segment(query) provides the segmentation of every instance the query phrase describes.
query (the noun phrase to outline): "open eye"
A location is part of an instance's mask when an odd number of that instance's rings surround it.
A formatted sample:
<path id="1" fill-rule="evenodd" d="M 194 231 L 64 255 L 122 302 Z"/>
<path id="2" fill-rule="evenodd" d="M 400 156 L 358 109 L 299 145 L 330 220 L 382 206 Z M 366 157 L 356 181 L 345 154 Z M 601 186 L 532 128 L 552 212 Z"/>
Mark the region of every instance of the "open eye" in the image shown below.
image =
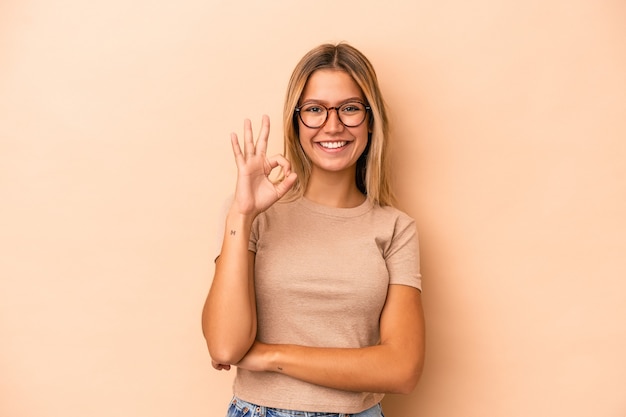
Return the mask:
<path id="1" fill-rule="evenodd" d="M 347 103 L 341 106 L 341 112 L 344 113 L 350 114 L 357 113 L 363 111 L 363 106 L 361 103 L 355 102 L 350 102 L 352 103 Z"/>
<path id="2" fill-rule="evenodd" d="M 301 109 L 302 112 L 305 112 L 315 114 L 324 113 L 325 109 L 325 108 L 319 105 L 315 104 L 310 104 L 303 106 Z"/>

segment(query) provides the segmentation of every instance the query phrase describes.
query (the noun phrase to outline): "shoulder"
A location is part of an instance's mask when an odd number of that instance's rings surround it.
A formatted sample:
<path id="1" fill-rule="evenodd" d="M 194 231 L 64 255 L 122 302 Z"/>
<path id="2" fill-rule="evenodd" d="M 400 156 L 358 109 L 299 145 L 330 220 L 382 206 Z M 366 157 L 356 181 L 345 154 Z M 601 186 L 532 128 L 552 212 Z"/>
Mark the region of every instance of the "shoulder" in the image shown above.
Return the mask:
<path id="1" fill-rule="evenodd" d="M 386 223 L 391 223 L 400 228 L 404 228 L 410 226 L 415 226 L 415 219 L 405 212 L 395 207 L 391 206 L 386 206 L 374 205 L 371 212 L 373 216 L 377 219 Z"/>

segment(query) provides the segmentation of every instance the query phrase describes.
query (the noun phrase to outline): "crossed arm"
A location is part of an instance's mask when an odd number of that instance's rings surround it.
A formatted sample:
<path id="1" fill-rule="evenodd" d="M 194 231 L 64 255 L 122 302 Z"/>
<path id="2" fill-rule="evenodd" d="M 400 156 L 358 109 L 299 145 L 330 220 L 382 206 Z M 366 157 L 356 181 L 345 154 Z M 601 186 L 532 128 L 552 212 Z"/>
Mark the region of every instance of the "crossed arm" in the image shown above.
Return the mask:
<path id="1" fill-rule="evenodd" d="M 279 372 L 304 381 L 332 388 L 351 391 L 395 393 L 407 394 L 413 390 L 421 374 L 424 356 L 424 324 L 420 293 L 416 288 L 400 285 L 389 285 L 387 300 L 380 319 L 381 340 L 378 345 L 362 348 L 320 348 L 291 345 L 272 345 L 255 342 L 242 360 L 235 365 L 249 370 Z"/>
<path id="2" fill-rule="evenodd" d="M 424 357 L 424 319 L 420 293 L 417 289 L 402 285 L 390 285 L 380 320 L 380 344 L 363 348 L 322 348 L 293 345 L 279 345 L 267 344 L 256 341 L 256 310 L 253 285 L 254 253 L 248 252 L 247 262 L 238 262 L 239 268 L 245 267 L 247 279 L 240 281 L 238 286 L 232 284 L 234 280 L 227 280 L 218 272 L 224 272 L 228 258 L 221 256 L 216 267 L 216 275 L 203 314 L 203 326 L 214 368 L 219 369 L 229 369 L 232 364 L 244 369 L 259 371 L 279 372 L 304 381 L 332 388 L 353 391 L 395 393 L 408 393 L 413 390 L 421 374 Z"/>

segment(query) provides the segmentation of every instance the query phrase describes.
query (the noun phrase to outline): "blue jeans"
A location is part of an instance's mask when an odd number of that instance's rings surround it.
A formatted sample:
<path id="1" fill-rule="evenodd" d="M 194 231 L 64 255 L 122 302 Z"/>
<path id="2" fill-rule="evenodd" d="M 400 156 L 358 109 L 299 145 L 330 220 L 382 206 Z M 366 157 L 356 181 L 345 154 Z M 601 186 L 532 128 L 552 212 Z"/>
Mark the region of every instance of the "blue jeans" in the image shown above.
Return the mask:
<path id="1" fill-rule="evenodd" d="M 235 397 L 231 402 L 228 410 L 227 417 L 384 417 L 380 404 L 375 405 L 369 409 L 356 414 L 331 413 L 321 412 L 309 412 L 293 410 L 288 410 L 265 407 L 252 404 Z"/>

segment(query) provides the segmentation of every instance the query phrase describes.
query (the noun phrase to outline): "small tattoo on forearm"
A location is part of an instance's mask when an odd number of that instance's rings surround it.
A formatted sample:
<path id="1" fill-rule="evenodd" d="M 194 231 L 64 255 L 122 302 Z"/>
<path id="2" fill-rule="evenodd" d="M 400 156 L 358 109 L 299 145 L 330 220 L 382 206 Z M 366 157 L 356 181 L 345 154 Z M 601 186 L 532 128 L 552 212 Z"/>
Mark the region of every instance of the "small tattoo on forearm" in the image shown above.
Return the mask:
<path id="1" fill-rule="evenodd" d="M 230 235 L 232 236 L 236 235 L 236 231 L 234 230 L 230 230 Z"/>

